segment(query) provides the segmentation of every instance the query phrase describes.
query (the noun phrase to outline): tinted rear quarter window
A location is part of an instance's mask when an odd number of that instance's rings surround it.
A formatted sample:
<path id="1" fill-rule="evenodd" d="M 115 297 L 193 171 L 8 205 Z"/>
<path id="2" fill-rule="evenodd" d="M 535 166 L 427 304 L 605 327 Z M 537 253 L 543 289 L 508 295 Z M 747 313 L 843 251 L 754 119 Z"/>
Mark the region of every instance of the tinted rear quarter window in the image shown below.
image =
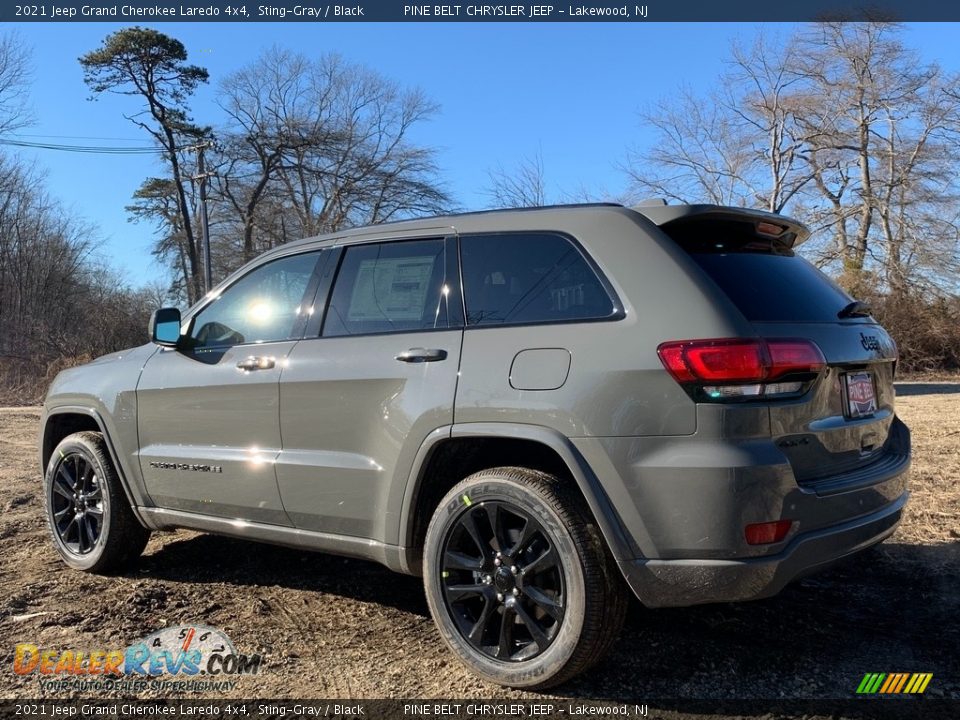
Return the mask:
<path id="1" fill-rule="evenodd" d="M 468 326 L 570 322 L 608 318 L 614 315 L 616 310 L 609 294 L 593 269 L 573 242 L 561 235 L 548 233 L 506 233 L 485 235 L 468 235 L 461 237 L 461 256 L 465 302 Z"/>

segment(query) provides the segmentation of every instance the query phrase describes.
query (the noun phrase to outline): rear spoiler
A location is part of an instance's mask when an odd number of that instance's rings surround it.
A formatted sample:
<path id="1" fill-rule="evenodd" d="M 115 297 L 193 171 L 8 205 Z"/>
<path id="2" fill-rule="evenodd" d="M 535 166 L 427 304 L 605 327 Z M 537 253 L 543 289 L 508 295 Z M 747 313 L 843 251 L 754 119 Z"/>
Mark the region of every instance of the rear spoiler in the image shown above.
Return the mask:
<path id="1" fill-rule="evenodd" d="M 652 205 L 642 204 L 631 209 L 642 215 L 667 232 L 689 225 L 710 221 L 718 221 L 722 223 L 752 224 L 755 232 L 759 237 L 773 239 L 787 247 L 796 247 L 808 239 L 810 235 L 809 229 L 800 222 L 785 216 L 760 210 L 706 204 L 684 205 Z"/>

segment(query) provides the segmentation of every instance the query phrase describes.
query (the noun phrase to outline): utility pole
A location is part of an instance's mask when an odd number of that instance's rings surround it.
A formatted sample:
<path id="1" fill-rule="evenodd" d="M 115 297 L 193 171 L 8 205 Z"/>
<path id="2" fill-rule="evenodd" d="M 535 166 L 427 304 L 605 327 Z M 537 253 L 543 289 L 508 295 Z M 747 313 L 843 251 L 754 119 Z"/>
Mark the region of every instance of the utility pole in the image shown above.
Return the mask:
<path id="1" fill-rule="evenodd" d="M 212 289 L 212 273 L 210 244 L 208 220 L 206 187 L 208 175 L 205 165 L 205 151 L 210 143 L 201 143 L 196 146 L 198 157 L 198 172 L 199 190 L 201 234 L 204 270 L 204 292 L 209 293 Z"/>

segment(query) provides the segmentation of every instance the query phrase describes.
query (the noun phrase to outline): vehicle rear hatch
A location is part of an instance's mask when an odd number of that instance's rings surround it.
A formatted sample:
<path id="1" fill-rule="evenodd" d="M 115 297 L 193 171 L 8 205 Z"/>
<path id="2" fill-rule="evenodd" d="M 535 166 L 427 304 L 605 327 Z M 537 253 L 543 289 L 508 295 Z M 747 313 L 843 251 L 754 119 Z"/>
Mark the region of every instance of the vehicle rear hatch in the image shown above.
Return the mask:
<path id="1" fill-rule="evenodd" d="M 767 400 L 774 440 L 790 461 L 798 483 L 824 493 L 844 491 L 879 480 L 885 464 L 894 468 L 905 460 L 904 439 L 895 437 L 894 402 L 895 343 L 867 310 L 793 249 L 809 236 L 805 227 L 785 217 L 761 212 L 711 206 L 637 207 L 684 250 L 736 306 L 763 339 L 811 339 L 823 353 L 827 366 L 802 395 Z"/>

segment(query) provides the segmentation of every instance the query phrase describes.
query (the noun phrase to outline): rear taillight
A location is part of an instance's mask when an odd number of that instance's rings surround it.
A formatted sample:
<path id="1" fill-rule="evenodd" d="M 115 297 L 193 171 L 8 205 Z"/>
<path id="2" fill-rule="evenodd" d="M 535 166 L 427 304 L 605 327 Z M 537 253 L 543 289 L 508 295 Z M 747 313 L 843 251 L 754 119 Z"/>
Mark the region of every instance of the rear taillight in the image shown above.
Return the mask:
<path id="1" fill-rule="evenodd" d="M 825 358 L 816 344 L 805 339 L 705 339 L 667 342 L 659 345 L 658 352 L 662 362 L 671 375 L 697 399 L 721 400 L 793 395 L 804 391 L 806 386 L 825 366 Z"/>

